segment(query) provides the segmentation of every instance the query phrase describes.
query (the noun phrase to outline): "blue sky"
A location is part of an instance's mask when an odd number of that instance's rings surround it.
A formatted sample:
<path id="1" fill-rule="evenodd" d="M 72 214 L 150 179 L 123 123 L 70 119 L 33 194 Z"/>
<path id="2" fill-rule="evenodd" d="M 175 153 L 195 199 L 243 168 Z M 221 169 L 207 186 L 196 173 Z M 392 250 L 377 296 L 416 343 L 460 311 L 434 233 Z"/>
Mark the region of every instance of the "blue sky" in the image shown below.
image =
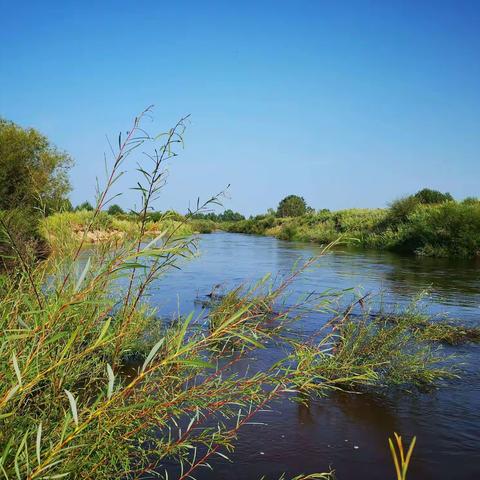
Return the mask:
<path id="1" fill-rule="evenodd" d="M 156 208 L 185 210 L 198 196 L 205 198 L 231 184 L 225 206 L 249 214 L 263 212 L 289 193 L 301 194 L 314 208 L 382 207 L 395 198 L 425 186 L 451 192 L 456 198 L 480 194 L 480 2 L 445 1 L 264 1 L 220 2 L 206 1 L 81 1 L 15 2 L 0 0 L 2 23 L 0 31 L 0 115 L 24 126 L 36 127 L 73 156 L 77 164 L 72 173 L 73 203 L 93 198 L 96 175 L 103 179 L 103 153 L 108 150 L 105 135 L 115 138 L 120 130 L 126 131 L 133 116 L 149 104 L 155 104 L 155 121 L 146 125 L 152 133 L 169 128 L 180 116 L 191 114 L 183 152 L 170 166 L 169 181 Z M 131 172 L 118 187 L 125 192 L 119 203 L 127 207 L 135 202 L 135 193 L 127 188 L 134 183 L 135 175 Z"/>

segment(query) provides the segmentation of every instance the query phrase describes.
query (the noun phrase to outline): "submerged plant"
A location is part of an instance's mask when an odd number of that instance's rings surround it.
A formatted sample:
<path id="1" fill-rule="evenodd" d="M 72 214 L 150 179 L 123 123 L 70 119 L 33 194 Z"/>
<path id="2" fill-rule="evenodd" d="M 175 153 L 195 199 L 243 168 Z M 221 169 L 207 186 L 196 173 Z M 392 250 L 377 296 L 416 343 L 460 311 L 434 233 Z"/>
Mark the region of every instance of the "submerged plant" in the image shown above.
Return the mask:
<path id="1" fill-rule="evenodd" d="M 307 342 L 291 341 L 292 353 L 279 363 L 290 377 L 291 382 L 302 395 L 300 399 L 305 400 L 305 394 L 324 396 L 333 390 L 356 391 L 364 391 L 372 389 L 399 387 L 403 389 L 432 387 L 455 375 L 452 365 L 446 363 L 447 357 L 436 347 L 431 345 L 407 322 L 393 321 L 384 315 L 372 316 L 367 313 L 360 317 L 350 315 L 350 308 L 347 313 L 332 319 L 317 334 L 318 340 L 314 338 Z"/>

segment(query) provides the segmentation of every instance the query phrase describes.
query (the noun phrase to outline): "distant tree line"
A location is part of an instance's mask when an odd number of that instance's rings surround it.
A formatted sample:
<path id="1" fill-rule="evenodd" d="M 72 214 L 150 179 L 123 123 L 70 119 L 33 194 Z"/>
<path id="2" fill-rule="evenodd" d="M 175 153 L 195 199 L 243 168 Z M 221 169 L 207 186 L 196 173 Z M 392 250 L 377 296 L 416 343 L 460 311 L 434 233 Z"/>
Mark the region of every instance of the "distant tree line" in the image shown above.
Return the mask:
<path id="1" fill-rule="evenodd" d="M 232 211 L 231 209 L 226 209 L 223 213 L 217 214 L 213 212 L 205 213 L 198 213 L 192 216 L 193 219 L 210 220 L 216 222 L 233 222 L 238 221 L 245 220 L 245 216 L 237 212 Z"/>
<path id="2" fill-rule="evenodd" d="M 212 212 L 206 213 L 197 213 L 188 217 L 197 220 L 207 220 L 215 222 L 232 222 L 245 220 L 245 216 L 228 208 L 222 213 L 216 213 Z M 148 214 L 151 221 L 158 221 L 166 217 L 172 220 L 183 221 L 187 217 L 173 210 L 169 210 L 164 212 L 157 211 L 153 211 Z M 107 213 L 111 215 L 118 215 L 123 216 L 132 215 L 132 212 L 125 211 L 122 207 L 117 204 L 113 204 L 107 209 Z M 90 202 L 86 201 L 71 209 L 75 211 L 85 210 L 90 211 L 95 209 Z"/>

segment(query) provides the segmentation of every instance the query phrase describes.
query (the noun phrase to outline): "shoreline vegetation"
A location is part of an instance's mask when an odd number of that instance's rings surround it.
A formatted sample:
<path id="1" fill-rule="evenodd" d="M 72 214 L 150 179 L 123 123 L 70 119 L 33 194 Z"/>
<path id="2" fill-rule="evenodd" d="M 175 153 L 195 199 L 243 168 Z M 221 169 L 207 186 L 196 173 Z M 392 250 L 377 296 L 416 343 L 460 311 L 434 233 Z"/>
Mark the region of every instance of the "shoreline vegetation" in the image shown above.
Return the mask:
<path id="1" fill-rule="evenodd" d="M 313 214 L 315 229 L 318 213 L 301 212 L 294 204 L 295 215 L 289 215 L 290 199 L 279 210 L 282 216 L 262 219 L 214 221 L 206 211 L 219 202 L 219 195 L 209 199 L 184 218 L 173 212 L 154 214 L 151 209 L 164 183 L 164 165 L 183 142 L 184 118 L 163 135 L 150 136 L 142 127 L 142 118 L 152 112 L 150 107 L 136 118 L 125 136 L 120 135 L 105 185 L 94 207 L 83 205 L 76 211 L 69 211 L 65 196 L 69 186 L 64 181 L 53 202 L 54 168 L 42 178 L 43 198 L 49 200 L 48 216 L 28 217 L 40 210 L 38 181 L 33 189 L 27 176 L 20 191 L 12 190 L 11 211 L 0 216 L 0 256 L 8 274 L 0 275 L 0 352 L 5 360 L 0 366 L 0 470 L 5 478 L 34 479 L 48 478 L 143 479 L 155 476 L 185 480 L 194 477 L 197 470 L 233 452 L 238 432 L 277 397 L 307 403 L 338 391 L 357 394 L 372 391 L 407 395 L 440 387 L 461 374 L 453 358 L 441 347 L 478 339 L 478 332 L 442 322 L 435 323 L 413 310 L 372 315 L 366 298 L 355 299 L 339 311 L 337 294 L 311 294 L 290 304 L 285 300 L 292 282 L 306 269 L 314 268 L 319 257 L 329 251 L 329 245 L 291 273 L 273 282 L 268 275 L 252 286 L 238 286 L 196 314 L 178 315 L 172 322 L 163 322 L 147 301 L 151 286 L 180 262 L 195 256 L 196 238 L 191 234 L 218 228 L 262 224 L 261 235 L 296 227 L 293 240 Z M 143 180 L 137 184 L 141 209 L 132 215 L 106 206 L 114 184 L 138 151 L 153 152 L 137 171 Z M 306 315 L 323 315 L 329 317 L 313 336 L 288 335 L 290 327 Z M 271 365 L 249 368 L 259 350 L 274 342 L 282 344 L 285 356 Z M 389 441 L 398 478 L 405 479 L 414 443 L 405 458 L 401 438 L 396 435 L 397 448 Z M 49 244 L 51 254 L 44 260 L 34 254 L 40 237 Z M 369 213 L 343 228 L 353 233 L 368 223 Z M 332 478 L 331 473 L 300 473 L 295 479 Z M 8 134 L 29 142 L 29 136 L 7 124 Z M 20 163 L 34 160 L 12 147 L 10 153 Z M 61 159 L 45 140 L 39 149 Z M 235 372 L 231 367 L 248 359 L 245 369 Z M 0 148 L 8 150 L 12 144 L 0 136 Z M 370 229 L 385 215 L 375 212 Z M 336 221 L 328 215 L 320 223 L 329 225 Z M 450 201 L 435 208 L 458 208 Z M 331 230 L 314 238 L 323 243 Z M 88 258 L 81 258 L 89 241 Z"/>
<path id="2" fill-rule="evenodd" d="M 336 211 L 308 209 L 305 213 L 295 216 L 280 216 L 271 209 L 267 214 L 254 216 L 247 219 L 241 214 L 226 210 L 223 214 L 201 213 L 186 216 L 174 211 L 148 213 L 144 233 L 145 237 L 152 237 L 164 232 L 174 231 L 179 235 L 190 235 L 219 231 L 270 236 L 289 241 L 295 241 L 325 245 L 335 243 L 339 246 L 387 251 L 420 256 L 447 258 L 478 258 L 480 254 L 480 201 L 474 197 L 458 202 L 451 198 L 435 203 L 423 203 L 415 199 L 415 194 L 392 203 L 388 209 L 349 209 Z M 82 205 L 73 210 L 53 213 L 39 221 L 38 235 L 53 249 L 67 241 L 65 235 L 81 238 L 89 227 L 84 241 L 91 243 L 129 238 L 136 235 L 139 229 L 138 216 L 124 212 L 119 206 L 115 205 L 107 211 L 98 212 L 94 224 L 90 225 L 94 211 L 90 208 L 82 210 Z"/>
<path id="3" fill-rule="evenodd" d="M 343 246 L 390 251 L 415 255 L 434 257 L 473 258 L 480 256 L 480 200 L 473 198 L 458 202 L 450 197 L 437 202 L 427 203 L 418 199 L 425 190 L 416 194 L 393 202 L 388 209 L 351 209 L 336 211 L 323 210 L 315 212 L 311 210 L 296 216 L 280 216 L 273 211 L 241 221 L 219 224 L 220 228 L 230 232 L 273 236 L 283 240 L 328 244 L 339 239 Z"/>
<path id="4" fill-rule="evenodd" d="M 142 227 L 137 217 L 123 213 L 119 214 L 111 214 L 107 212 L 100 212 L 94 217 L 94 212 L 89 210 L 80 210 L 69 212 L 59 212 L 44 218 L 40 221 L 39 232 L 42 238 L 46 240 L 52 250 L 56 250 L 73 239 L 79 241 L 83 239 L 87 243 L 112 242 L 119 242 L 138 237 Z M 187 220 L 175 212 L 167 212 L 163 214 L 149 215 L 144 225 L 142 234 L 146 239 L 163 234 L 169 234 L 173 232 L 178 236 L 189 236 L 200 233 L 210 233 L 215 228 L 215 224 L 207 220 Z"/>

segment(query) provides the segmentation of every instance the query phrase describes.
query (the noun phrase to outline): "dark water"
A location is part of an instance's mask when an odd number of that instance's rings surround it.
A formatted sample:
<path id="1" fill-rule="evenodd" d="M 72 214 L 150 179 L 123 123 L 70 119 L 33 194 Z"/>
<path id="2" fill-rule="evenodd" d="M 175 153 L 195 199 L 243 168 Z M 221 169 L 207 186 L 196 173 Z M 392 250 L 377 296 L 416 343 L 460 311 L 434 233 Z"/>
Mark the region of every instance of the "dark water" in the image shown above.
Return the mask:
<path id="1" fill-rule="evenodd" d="M 480 346 L 471 345 L 453 349 L 465 364 L 461 378 L 432 393 L 393 396 L 337 394 L 327 399 L 313 401 L 308 408 L 284 400 L 275 403 L 270 411 L 256 417 L 256 422 L 266 422 L 267 426 L 247 426 L 241 432 L 235 453 L 230 456 L 234 464 L 219 459 L 214 461 L 214 472 L 200 468 L 195 477 L 199 479 L 257 479 L 261 478 L 278 479 L 285 471 L 287 479 L 297 474 L 335 470 L 338 479 L 375 480 L 395 478 L 387 441 L 395 430 L 405 437 L 418 436 L 409 479 L 480 479 Z M 307 271 L 293 286 L 294 293 L 355 287 L 358 292 L 382 293 L 374 300 L 386 304 L 407 304 L 421 289 L 430 288 L 429 309 L 432 313 L 448 312 L 451 317 L 471 325 L 480 325 L 480 267 L 479 263 L 403 257 L 381 252 L 337 251 L 321 259 L 318 266 Z M 195 296 L 207 294 L 216 283 L 227 287 L 257 280 L 269 272 L 282 275 L 288 273 L 299 258 L 307 258 L 319 252 L 318 247 L 279 241 L 273 238 L 221 233 L 201 236 L 199 258 L 184 265 L 182 271 L 171 272 L 159 282 L 150 300 L 165 315 L 189 312 L 196 307 Z M 279 354 L 273 348 L 260 354 L 259 361 L 265 362 Z M 305 333 L 318 327 L 303 321 L 298 327 Z"/>

